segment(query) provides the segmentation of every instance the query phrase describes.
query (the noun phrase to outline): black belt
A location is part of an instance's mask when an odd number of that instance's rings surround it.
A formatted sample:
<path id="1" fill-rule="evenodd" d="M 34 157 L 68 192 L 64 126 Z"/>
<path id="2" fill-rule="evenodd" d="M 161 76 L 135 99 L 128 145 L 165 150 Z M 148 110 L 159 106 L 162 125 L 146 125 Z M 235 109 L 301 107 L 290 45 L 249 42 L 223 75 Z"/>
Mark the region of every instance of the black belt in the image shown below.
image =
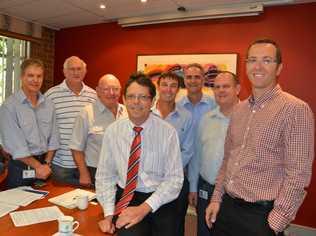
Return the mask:
<path id="1" fill-rule="evenodd" d="M 268 209 L 272 209 L 274 205 L 274 201 L 272 200 L 263 200 L 254 202 L 250 202 L 243 200 L 245 199 L 231 197 L 230 195 L 226 193 L 224 196 L 224 198 L 226 198 L 234 202 L 239 205 L 243 206 L 254 207 L 262 207 Z"/>

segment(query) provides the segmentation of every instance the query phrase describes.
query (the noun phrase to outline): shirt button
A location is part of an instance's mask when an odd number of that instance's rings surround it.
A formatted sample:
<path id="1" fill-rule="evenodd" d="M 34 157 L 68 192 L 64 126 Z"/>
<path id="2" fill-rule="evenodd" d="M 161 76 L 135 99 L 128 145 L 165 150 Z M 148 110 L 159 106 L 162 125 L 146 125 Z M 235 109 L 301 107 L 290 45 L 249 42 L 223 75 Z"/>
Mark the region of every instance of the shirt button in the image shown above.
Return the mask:
<path id="1" fill-rule="evenodd" d="M 253 110 L 251 111 L 254 113 L 257 111 Z"/>
<path id="2" fill-rule="evenodd" d="M 229 184 L 233 184 L 233 182 L 235 181 L 231 180 L 230 179 Z"/>
<path id="3" fill-rule="evenodd" d="M 251 129 L 250 128 L 249 125 L 246 129 L 247 130 Z"/>
<path id="4" fill-rule="evenodd" d="M 238 166 L 240 164 L 237 162 L 235 162 L 235 166 Z"/>
<path id="5" fill-rule="evenodd" d="M 245 147 L 244 143 L 241 147 L 243 149 Z"/>

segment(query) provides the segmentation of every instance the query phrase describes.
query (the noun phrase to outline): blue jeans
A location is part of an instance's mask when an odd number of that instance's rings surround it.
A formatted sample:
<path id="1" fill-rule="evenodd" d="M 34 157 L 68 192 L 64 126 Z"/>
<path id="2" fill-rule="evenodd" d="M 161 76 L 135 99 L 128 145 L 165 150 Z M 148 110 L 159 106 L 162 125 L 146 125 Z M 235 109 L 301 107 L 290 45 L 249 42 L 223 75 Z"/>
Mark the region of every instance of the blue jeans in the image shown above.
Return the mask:
<path id="1" fill-rule="evenodd" d="M 77 168 L 64 168 L 54 164 L 52 164 L 52 168 L 53 176 L 52 174 L 53 180 L 55 180 L 57 182 L 64 183 L 72 185 L 79 185 L 79 172 Z"/>

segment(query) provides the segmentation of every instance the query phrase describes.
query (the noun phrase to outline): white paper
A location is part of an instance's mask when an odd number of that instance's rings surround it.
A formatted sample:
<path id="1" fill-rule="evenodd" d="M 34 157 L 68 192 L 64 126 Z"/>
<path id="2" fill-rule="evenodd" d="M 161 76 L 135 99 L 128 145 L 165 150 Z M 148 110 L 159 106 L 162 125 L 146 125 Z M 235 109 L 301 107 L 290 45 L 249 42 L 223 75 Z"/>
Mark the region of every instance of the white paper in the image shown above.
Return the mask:
<path id="1" fill-rule="evenodd" d="M 4 203 L 0 202 L 0 217 L 1 217 L 19 208 L 19 206 L 17 205 L 6 203 Z"/>
<path id="2" fill-rule="evenodd" d="M 30 203 L 43 197 L 43 194 L 39 194 L 25 191 L 22 190 L 25 189 L 32 189 L 29 187 L 20 187 L 18 188 L 11 189 L 4 191 L 0 192 L 0 202 L 5 203 L 14 204 L 12 205 L 26 206 L 30 204 Z"/>
<path id="3" fill-rule="evenodd" d="M 15 226 L 19 227 L 20 226 L 24 226 L 39 223 L 51 221 L 56 220 L 60 217 L 64 215 L 63 214 L 60 209 L 56 206 L 39 208 L 34 209 L 21 211 L 10 212 L 10 216 Z"/>
<path id="4" fill-rule="evenodd" d="M 84 195 L 88 195 L 88 197 L 89 201 L 95 198 L 96 196 L 96 194 L 92 192 L 86 190 L 80 189 L 76 189 L 58 196 L 53 198 L 48 199 L 48 201 L 54 204 L 65 207 L 71 209 L 75 208 L 76 206 L 77 196 Z"/>

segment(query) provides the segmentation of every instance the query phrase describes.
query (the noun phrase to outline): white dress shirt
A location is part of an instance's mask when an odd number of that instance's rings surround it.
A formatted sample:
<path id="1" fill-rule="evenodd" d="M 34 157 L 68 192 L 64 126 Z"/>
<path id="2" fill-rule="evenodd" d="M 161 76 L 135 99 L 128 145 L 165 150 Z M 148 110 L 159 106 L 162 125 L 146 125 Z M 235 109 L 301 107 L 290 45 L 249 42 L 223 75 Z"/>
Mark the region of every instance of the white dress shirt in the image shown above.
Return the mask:
<path id="1" fill-rule="evenodd" d="M 179 142 L 176 130 L 171 125 L 151 113 L 149 117 L 141 126 L 143 129 L 141 133 L 141 154 L 136 191 L 147 193 L 153 192 L 146 202 L 152 209 L 153 213 L 161 206 L 177 198 L 182 187 L 183 179 L 183 170 Z M 118 184 L 121 188 L 125 187 L 126 178 L 131 145 L 135 135 L 133 128 L 135 125 L 127 118 L 116 121 L 109 126 L 105 132 L 97 171 L 96 178 L 96 191 L 98 200 L 102 206 L 104 211 L 104 216 L 113 215 L 115 206 L 116 185 Z"/>

